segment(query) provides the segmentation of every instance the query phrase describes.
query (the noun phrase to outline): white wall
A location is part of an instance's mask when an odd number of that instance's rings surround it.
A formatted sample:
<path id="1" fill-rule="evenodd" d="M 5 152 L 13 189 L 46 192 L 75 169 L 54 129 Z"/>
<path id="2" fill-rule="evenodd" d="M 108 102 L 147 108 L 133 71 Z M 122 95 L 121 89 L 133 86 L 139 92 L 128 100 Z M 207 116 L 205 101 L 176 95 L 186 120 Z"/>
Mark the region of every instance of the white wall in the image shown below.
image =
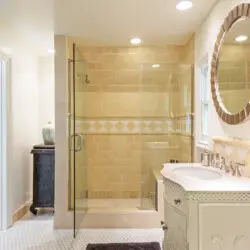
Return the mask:
<path id="1" fill-rule="evenodd" d="M 12 225 L 12 213 L 31 200 L 32 188 L 32 157 L 30 153 L 32 146 L 38 142 L 38 119 L 39 115 L 38 108 L 38 63 L 37 56 L 32 55 L 27 53 L 17 46 L 18 47 L 11 50 L 11 80 L 10 85 L 7 86 L 10 96 L 8 111 L 7 115 L 8 122 L 7 126 L 8 135 L 7 170 L 8 202 L 7 206 L 9 218 L 8 219 L 8 225 Z"/>
<path id="2" fill-rule="evenodd" d="M 47 119 L 54 120 L 54 107 L 53 78 L 52 74 L 53 70 L 52 58 L 38 60 L 42 54 L 46 55 L 48 49 L 53 47 L 53 33 L 46 27 L 42 27 L 49 19 L 48 15 L 54 12 L 51 5 L 53 1 L 48 0 L 38 4 L 35 0 L 13 0 L 11 1 L 3 1 L 0 5 L 0 50 L 5 54 L 9 54 L 11 58 L 11 83 L 8 87 L 11 95 L 10 106 L 8 130 L 10 134 L 7 168 L 8 194 L 8 207 L 11 212 L 10 214 L 32 199 L 32 189 L 33 159 L 30 153 L 33 145 L 41 142 L 41 127 Z M 53 92 L 48 95 L 45 94 L 49 88 Z"/>
<path id="3" fill-rule="evenodd" d="M 54 228 L 73 228 L 73 212 L 68 209 L 69 208 L 68 204 L 69 190 L 68 186 L 69 180 L 68 153 L 68 85 L 68 44 L 67 37 L 62 35 L 56 35 L 54 40 L 55 44 L 56 53 L 55 60 L 55 111 L 56 109 L 55 118 L 55 141 L 56 145 L 55 156 L 55 207 L 56 211 L 54 219 Z"/>
<path id="4" fill-rule="evenodd" d="M 195 41 L 195 65 L 196 63 L 195 72 L 195 118 L 196 144 L 197 145 L 199 137 L 199 131 L 201 124 L 201 108 L 200 104 L 199 67 L 199 63 L 207 54 L 209 59 L 209 65 L 211 62 L 213 47 L 218 33 L 223 22 L 225 18 L 231 10 L 233 8 L 237 5 L 243 3 L 250 3 L 250 0 L 220 0 L 217 4 L 213 9 L 196 34 Z M 223 136 L 238 137 L 246 139 L 250 139 L 250 133 L 248 132 L 250 128 L 250 121 L 240 125 L 236 125 L 232 126 L 228 125 L 221 121 L 217 114 L 212 101 L 211 94 L 210 96 L 210 103 L 209 126 L 209 147 L 212 148 L 212 136 Z"/>
<path id="5" fill-rule="evenodd" d="M 55 103 L 54 99 L 55 101 L 54 94 L 55 96 L 54 83 L 54 56 L 39 57 L 39 94 L 38 92 L 39 98 L 39 124 L 38 122 L 39 130 L 39 139 L 41 143 L 42 141 L 42 133 L 41 133 L 43 126 L 49 122 L 50 120 L 54 125 L 55 109 L 54 110 Z"/>
<path id="6" fill-rule="evenodd" d="M 30 153 L 32 146 L 38 142 L 38 120 L 39 116 L 38 111 L 38 59 L 33 55 L 27 55 L 27 53 L 17 52 L 19 51 L 13 51 L 12 58 L 12 81 L 11 88 L 12 104 L 11 123 L 12 129 L 11 135 L 12 141 L 12 148 L 11 152 L 12 158 L 10 165 L 11 169 L 11 182 L 14 187 L 12 194 L 13 203 L 12 206 L 12 211 L 18 208 L 26 202 L 31 199 L 32 175 L 32 157 Z"/>

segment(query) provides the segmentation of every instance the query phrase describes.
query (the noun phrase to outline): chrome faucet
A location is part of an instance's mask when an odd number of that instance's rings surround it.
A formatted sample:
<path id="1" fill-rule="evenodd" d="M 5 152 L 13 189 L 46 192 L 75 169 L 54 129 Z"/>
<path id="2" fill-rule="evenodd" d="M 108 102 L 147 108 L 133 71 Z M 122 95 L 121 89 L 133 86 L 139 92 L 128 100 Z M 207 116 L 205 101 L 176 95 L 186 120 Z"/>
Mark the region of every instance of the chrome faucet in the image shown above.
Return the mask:
<path id="1" fill-rule="evenodd" d="M 232 175 L 234 176 L 241 177 L 242 175 L 240 171 L 240 166 L 245 166 L 245 164 L 239 163 L 235 163 L 235 167 L 232 168 Z"/>
<path id="2" fill-rule="evenodd" d="M 235 167 L 232 161 L 229 161 L 228 166 L 230 170 L 230 171 L 232 174 L 233 176 L 235 173 Z"/>
<path id="3" fill-rule="evenodd" d="M 219 154 L 214 152 L 212 155 L 212 166 L 216 168 L 219 168 L 220 166 L 220 158 Z"/>
<path id="4" fill-rule="evenodd" d="M 226 162 L 225 158 L 223 157 L 221 157 L 220 166 L 220 170 L 222 170 L 226 172 L 226 173 L 230 172 L 230 169 L 227 163 Z"/>

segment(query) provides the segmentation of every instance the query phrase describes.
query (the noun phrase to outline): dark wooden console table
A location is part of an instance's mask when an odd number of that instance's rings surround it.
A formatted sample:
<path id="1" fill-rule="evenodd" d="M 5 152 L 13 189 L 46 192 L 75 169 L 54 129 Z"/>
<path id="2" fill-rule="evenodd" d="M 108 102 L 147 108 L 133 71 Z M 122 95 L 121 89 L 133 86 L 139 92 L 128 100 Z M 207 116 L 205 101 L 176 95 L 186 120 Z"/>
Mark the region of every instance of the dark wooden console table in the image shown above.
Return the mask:
<path id="1" fill-rule="evenodd" d="M 36 215 L 37 213 L 37 208 L 54 208 L 54 190 L 55 168 L 55 152 L 54 145 L 35 145 L 31 152 L 33 155 L 33 202 L 30 208 L 30 212 Z"/>

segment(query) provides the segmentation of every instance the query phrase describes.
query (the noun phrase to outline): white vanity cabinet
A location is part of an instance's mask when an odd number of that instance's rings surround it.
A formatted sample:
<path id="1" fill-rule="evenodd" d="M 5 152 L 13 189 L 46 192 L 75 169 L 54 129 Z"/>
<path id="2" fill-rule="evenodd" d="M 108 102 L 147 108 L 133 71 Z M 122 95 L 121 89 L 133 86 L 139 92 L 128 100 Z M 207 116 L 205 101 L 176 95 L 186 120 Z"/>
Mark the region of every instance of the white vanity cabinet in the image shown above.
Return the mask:
<path id="1" fill-rule="evenodd" d="M 184 214 L 177 209 L 172 206 L 168 203 L 165 203 L 165 219 L 167 222 L 167 230 L 165 230 L 165 240 L 164 249 L 177 249 L 175 250 L 187 249 L 187 235 L 186 218 L 185 214 Z"/>
<path id="2" fill-rule="evenodd" d="M 227 191 L 199 191 L 185 190 L 182 186 L 167 178 L 164 178 L 164 218 L 165 234 L 163 245 L 164 250 L 250 250 L 250 192 L 246 191 L 235 192 Z"/>

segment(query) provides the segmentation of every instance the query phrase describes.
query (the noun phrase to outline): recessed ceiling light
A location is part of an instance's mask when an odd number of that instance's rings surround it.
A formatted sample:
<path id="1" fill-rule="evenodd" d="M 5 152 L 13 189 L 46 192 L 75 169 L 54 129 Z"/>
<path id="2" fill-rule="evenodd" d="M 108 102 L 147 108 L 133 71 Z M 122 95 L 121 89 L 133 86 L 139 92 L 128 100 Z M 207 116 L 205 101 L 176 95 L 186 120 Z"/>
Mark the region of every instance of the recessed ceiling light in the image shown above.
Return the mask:
<path id="1" fill-rule="evenodd" d="M 244 35 L 239 35 L 241 36 L 237 36 L 235 39 L 235 41 L 240 42 L 248 40 L 248 36 Z"/>
<path id="2" fill-rule="evenodd" d="M 192 1 L 188 0 L 181 0 L 183 1 L 178 1 L 177 6 L 176 4 L 176 9 L 181 10 L 186 10 L 192 7 L 193 5 Z"/>
<path id="3" fill-rule="evenodd" d="M 130 40 L 130 43 L 134 45 L 137 45 L 141 43 L 143 41 L 139 38 L 134 38 Z"/>
<path id="4" fill-rule="evenodd" d="M 160 64 L 154 64 L 153 63 L 152 68 L 159 68 L 160 66 Z"/>
<path id="5" fill-rule="evenodd" d="M 53 49 L 48 49 L 48 53 L 51 54 L 55 54 L 55 50 Z"/>

